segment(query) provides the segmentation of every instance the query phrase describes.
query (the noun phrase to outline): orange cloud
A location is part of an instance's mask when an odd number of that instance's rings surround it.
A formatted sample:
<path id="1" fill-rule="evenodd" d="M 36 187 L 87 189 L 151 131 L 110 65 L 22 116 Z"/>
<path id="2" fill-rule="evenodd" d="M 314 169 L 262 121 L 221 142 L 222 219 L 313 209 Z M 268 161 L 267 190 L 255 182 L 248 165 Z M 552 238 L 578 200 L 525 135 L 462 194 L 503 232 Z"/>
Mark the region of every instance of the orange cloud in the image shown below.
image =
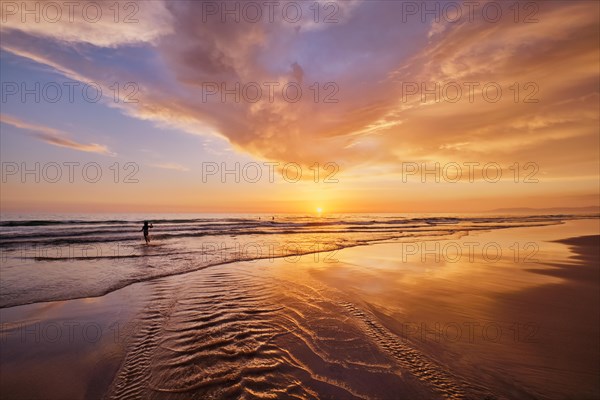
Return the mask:
<path id="1" fill-rule="evenodd" d="M 111 47 L 143 43 L 153 43 L 161 36 L 170 33 L 173 21 L 166 4 L 162 1 L 122 2 L 118 3 L 81 0 L 74 2 L 57 2 L 50 0 L 25 0 L 27 1 L 2 2 L 0 9 L 0 18 L 2 22 L 0 30 L 5 33 L 11 31 L 19 31 L 34 35 L 72 43 L 88 43 L 96 46 Z"/>
<path id="2" fill-rule="evenodd" d="M 138 104 L 118 105 L 131 116 L 167 124 L 194 134 L 217 134 L 227 139 L 236 148 L 261 159 L 309 164 L 333 161 L 340 165 L 342 170 L 378 167 L 393 175 L 404 161 L 500 162 L 505 167 L 515 162 L 536 162 L 549 178 L 590 176 L 590 171 L 598 171 L 598 47 L 598 4 L 594 2 L 538 2 L 537 23 L 515 23 L 510 12 L 496 24 L 485 20 L 477 13 L 474 21 L 430 24 L 425 31 L 423 45 L 406 56 L 398 44 L 402 33 L 412 28 L 399 22 L 394 2 L 354 2 L 345 10 L 341 23 L 329 25 L 272 23 L 222 23 L 218 18 L 199 24 L 201 2 L 177 2 L 168 6 L 169 21 L 176 21 L 148 40 L 167 67 L 172 81 L 138 78 L 144 99 Z M 51 66 L 70 76 L 108 84 L 119 73 L 123 81 L 137 76 L 133 70 L 106 68 L 63 51 L 48 52 L 25 40 L 9 36 L 2 48 Z M 338 87 L 337 103 L 315 102 L 306 84 L 301 102 L 286 101 L 280 89 L 274 92 L 273 101 L 253 102 L 232 100 L 236 95 L 223 95 L 221 87 L 205 102 L 206 83 L 225 84 L 226 89 L 256 81 L 266 92 L 265 82 L 285 83 L 300 80 L 306 83 L 318 82 L 322 97 L 325 83 L 332 80 Z M 464 92 L 458 101 L 432 100 L 431 94 L 422 101 L 420 93 L 406 98 L 406 83 L 441 87 L 455 81 Z M 481 89 L 487 82 L 502 87 L 502 97 L 496 102 L 485 100 Z M 465 83 L 479 84 L 470 102 Z M 326 65 L 318 58 L 300 57 L 303 53 L 320 55 L 331 64 Z M 118 46 L 127 42 L 93 42 L 97 45 Z M 29 34 L 49 36 L 33 29 L 21 29 Z M 110 38 L 116 34 L 112 26 L 104 26 Z M 525 98 L 539 101 L 526 104 Z"/>
<path id="3" fill-rule="evenodd" d="M 27 133 L 45 142 L 55 146 L 68 148 L 85 152 L 89 152 L 112 156 L 115 156 L 115 153 L 111 152 L 107 146 L 94 143 L 87 144 L 83 144 L 66 137 L 66 134 L 53 128 L 30 123 L 11 116 L 0 114 L 0 122 L 8 124 L 20 129 L 27 131 Z"/>

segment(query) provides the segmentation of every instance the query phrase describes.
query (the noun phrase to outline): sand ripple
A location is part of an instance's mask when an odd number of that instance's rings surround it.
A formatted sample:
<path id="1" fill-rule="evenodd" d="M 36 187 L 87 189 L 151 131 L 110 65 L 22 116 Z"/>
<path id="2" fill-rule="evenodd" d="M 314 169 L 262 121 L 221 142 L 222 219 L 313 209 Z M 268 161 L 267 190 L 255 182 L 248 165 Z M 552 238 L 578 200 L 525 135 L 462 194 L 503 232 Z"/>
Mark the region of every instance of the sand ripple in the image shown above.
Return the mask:
<path id="1" fill-rule="evenodd" d="M 483 398 L 483 392 L 467 385 L 382 326 L 367 309 L 315 284 L 304 285 L 270 277 L 258 277 L 239 267 L 232 266 L 223 270 L 206 270 L 180 277 L 152 281 L 153 296 L 138 321 L 126 357 L 108 395 L 110 399 L 271 398 L 416 398 Z"/>

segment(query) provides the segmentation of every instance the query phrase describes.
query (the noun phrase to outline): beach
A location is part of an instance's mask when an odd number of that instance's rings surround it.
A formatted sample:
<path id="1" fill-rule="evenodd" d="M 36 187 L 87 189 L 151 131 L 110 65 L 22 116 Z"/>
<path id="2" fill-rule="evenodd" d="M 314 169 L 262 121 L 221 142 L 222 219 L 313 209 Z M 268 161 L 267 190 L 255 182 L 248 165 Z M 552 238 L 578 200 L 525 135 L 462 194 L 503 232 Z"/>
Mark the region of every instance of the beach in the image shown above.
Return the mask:
<path id="1" fill-rule="evenodd" d="M 139 1 L 0 1 L 0 68 L 2 79 L 0 127 L 0 400 L 347 400 L 600 400 L 600 1 L 580 0 L 483 1 L 315 0 L 311 1 L 165 0 Z"/>
<path id="2" fill-rule="evenodd" d="M 282 257 L 266 257 L 209 265 L 193 271 L 142 279 L 100 295 L 11 306 L 0 309 L 2 352 L 0 359 L 0 391 L 5 399 L 130 399 L 248 398 L 499 399 L 591 399 L 600 397 L 600 324 L 597 306 L 600 300 L 598 218 L 582 218 L 555 223 L 494 229 L 453 230 L 440 237 L 396 238 L 342 246 L 333 251 L 304 251 Z"/>

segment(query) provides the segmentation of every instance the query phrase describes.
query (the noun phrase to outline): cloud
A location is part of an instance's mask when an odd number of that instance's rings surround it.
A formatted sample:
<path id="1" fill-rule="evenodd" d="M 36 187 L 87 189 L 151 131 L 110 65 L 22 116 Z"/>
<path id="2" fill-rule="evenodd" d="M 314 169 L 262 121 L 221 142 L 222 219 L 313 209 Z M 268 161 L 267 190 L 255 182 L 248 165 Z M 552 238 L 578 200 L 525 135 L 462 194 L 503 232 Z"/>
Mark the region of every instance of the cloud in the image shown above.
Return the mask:
<path id="1" fill-rule="evenodd" d="M 152 164 L 151 166 L 158 168 L 170 170 L 183 171 L 181 172 L 189 171 L 189 168 L 186 167 L 176 163 L 159 163 L 157 164 Z"/>
<path id="2" fill-rule="evenodd" d="M 304 71 L 302 67 L 296 62 L 295 62 L 291 65 L 292 71 L 292 75 L 294 78 L 294 82 L 301 83 L 299 84 L 303 83 L 304 77 Z"/>
<path id="3" fill-rule="evenodd" d="M 510 165 L 514 162 L 535 161 L 553 176 L 581 176 L 598 164 L 598 4 L 594 2 L 539 2 L 538 23 L 514 23 L 512 13 L 506 8 L 503 19 L 492 24 L 477 13 L 474 20 L 455 23 L 400 22 L 401 2 L 340 2 L 340 22 L 330 24 L 316 23 L 310 19 L 294 25 L 278 18 L 272 24 L 264 19 L 257 23 L 223 23 L 219 17 L 201 23 L 202 2 L 172 2 L 167 5 L 153 1 L 157 10 L 165 8 L 167 17 L 149 37 L 140 35 L 141 42 L 150 44 L 163 69 L 157 76 L 136 75 L 141 66 L 118 63 L 125 53 L 118 46 L 134 42 L 127 32 L 120 41 L 114 27 L 107 27 L 108 40 L 92 37 L 87 42 L 110 47 L 110 56 L 95 57 L 92 51 L 74 51 L 61 45 L 49 46 L 44 40 L 69 40 L 71 33 L 59 30 L 53 33 L 35 28 L 22 28 L 25 39 L 13 34 L 3 39 L 3 49 L 52 67 L 75 79 L 100 82 L 107 87 L 118 77 L 120 81 L 133 80 L 140 84 L 140 103 L 120 105 L 131 116 L 173 126 L 192 134 L 215 134 L 227 139 L 232 146 L 257 158 L 305 164 L 336 162 L 342 169 L 381 166 L 393 172 L 402 161 L 493 161 Z M 463 90 L 460 101 L 452 102 L 430 96 L 423 103 L 419 94 L 403 99 L 406 83 L 443 86 L 456 81 Z M 252 82 L 263 89 L 260 102 L 238 101 L 239 89 Z M 290 81 L 302 81 L 303 97 L 297 102 L 287 101 L 281 88 Z M 502 87 L 502 97 L 497 103 L 484 100 L 481 87 L 491 82 Z M 470 100 L 464 82 L 477 82 L 474 101 Z M 277 83 L 271 102 L 266 83 Z M 217 84 L 216 93 L 207 96 L 207 84 Z M 328 95 L 338 102 L 323 102 Z M 536 103 L 523 102 L 529 95 Z M 139 25 L 149 24 L 156 15 Z M 518 89 L 518 101 L 513 100 Z"/>
<path id="4" fill-rule="evenodd" d="M 1 6 L 2 16 L 2 24 L 0 30 L 4 32 L 14 30 L 70 43 L 85 43 L 100 47 L 114 47 L 144 43 L 152 44 L 161 36 L 169 34 L 172 30 L 173 20 L 165 3 L 160 1 L 120 2 L 89 1 L 65 2 L 57 2 L 49 0 L 29 0 L 16 2 L 2 2 Z"/>
<path id="5" fill-rule="evenodd" d="M 0 122 L 8 124 L 20 129 L 27 131 L 27 133 L 34 137 L 55 146 L 68 148 L 85 152 L 90 152 L 104 155 L 115 156 L 116 154 L 110 151 L 107 146 L 94 143 L 87 144 L 83 144 L 68 138 L 66 134 L 55 129 L 27 122 L 14 117 L 3 114 L 0 114 Z"/>
<path id="6" fill-rule="evenodd" d="M 400 132 L 407 149 L 404 155 L 436 159 L 469 157 L 473 159 L 492 158 L 507 162 L 534 158 L 556 173 L 564 173 L 568 168 L 556 162 L 557 156 L 571 164 L 585 159 L 592 165 L 598 158 L 598 145 L 589 147 L 590 143 L 597 142 L 598 106 L 598 25 L 594 10 L 598 12 L 598 5 L 590 3 L 540 3 L 539 23 L 515 24 L 509 17 L 495 24 L 480 19 L 473 22 L 446 26 L 443 35 L 435 35 L 424 49 L 390 75 L 399 86 L 404 82 L 442 86 L 449 83 L 477 82 L 480 89 L 475 90 L 475 101 L 469 101 L 464 85 L 460 102 L 434 101 L 431 94 L 424 103 L 419 94 L 399 104 L 398 117 L 404 121 Z M 494 103 L 483 98 L 481 89 L 487 82 L 502 87 L 502 98 Z M 569 147 L 578 147 L 577 151 L 567 154 L 557 155 L 566 141 L 570 141 Z M 397 140 L 390 134 L 385 141 L 388 146 L 396 147 Z M 529 97 L 536 102 L 526 102 Z"/>

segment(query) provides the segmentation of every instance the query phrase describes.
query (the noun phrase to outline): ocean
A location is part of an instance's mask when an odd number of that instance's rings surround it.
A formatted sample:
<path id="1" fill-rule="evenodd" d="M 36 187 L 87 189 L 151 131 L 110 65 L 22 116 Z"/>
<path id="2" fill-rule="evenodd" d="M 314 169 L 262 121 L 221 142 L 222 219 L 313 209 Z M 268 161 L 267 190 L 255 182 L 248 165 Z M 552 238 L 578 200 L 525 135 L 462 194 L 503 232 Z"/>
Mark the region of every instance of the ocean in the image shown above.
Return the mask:
<path id="1" fill-rule="evenodd" d="M 481 231 L 560 224 L 568 220 L 598 217 L 593 215 L 500 215 L 478 214 L 368 214 L 326 215 L 205 214 L 3 214 L 0 223 L 0 271 L 2 275 L 0 298 L 0 308 L 44 301 L 62 300 L 101 295 L 133 283 L 239 261 L 283 258 L 292 263 L 302 256 L 351 247 L 387 242 L 456 239 L 477 231 Z M 145 244 L 141 228 L 147 219 L 153 226 L 150 230 L 150 245 Z"/>

